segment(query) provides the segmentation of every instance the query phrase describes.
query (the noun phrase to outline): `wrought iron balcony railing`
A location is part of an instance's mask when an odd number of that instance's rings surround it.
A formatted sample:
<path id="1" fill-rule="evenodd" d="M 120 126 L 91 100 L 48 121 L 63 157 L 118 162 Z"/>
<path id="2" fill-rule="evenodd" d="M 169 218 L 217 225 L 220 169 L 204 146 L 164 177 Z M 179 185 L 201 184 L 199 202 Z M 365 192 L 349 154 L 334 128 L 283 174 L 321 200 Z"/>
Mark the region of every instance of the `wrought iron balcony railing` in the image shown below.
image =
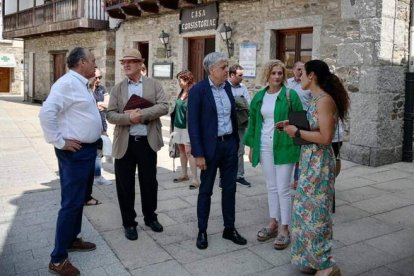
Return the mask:
<path id="1" fill-rule="evenodd" d="M 47 32 L 47 28 L 41 28 L 52 24 L 77 20 L 85 20 L 90 23 L 83 27 L 91 29 L 98 28 L 109 25 L 108 18 L 101 0 L 51 0 L 46 2 L 42 5 L 38 6 L 11 14 L 5 15 L 3 19 L 3 35 L 6 37 L 14 32 L 25 29 L 30 29 L 23 32 L 19 32 L 17 33 L 28 35 L 32 34 L 33 35 L 45 32 Z M 69 28 L 76 27 L 76 24 L 63 25 L 59 28 L 52 28 L 53 31 L 59 31 L 65 28 Z M 100 21 L 107 23 L 105 24 L 95 24 Z M 82 28 L 79 24 L 78 28 Z"/>

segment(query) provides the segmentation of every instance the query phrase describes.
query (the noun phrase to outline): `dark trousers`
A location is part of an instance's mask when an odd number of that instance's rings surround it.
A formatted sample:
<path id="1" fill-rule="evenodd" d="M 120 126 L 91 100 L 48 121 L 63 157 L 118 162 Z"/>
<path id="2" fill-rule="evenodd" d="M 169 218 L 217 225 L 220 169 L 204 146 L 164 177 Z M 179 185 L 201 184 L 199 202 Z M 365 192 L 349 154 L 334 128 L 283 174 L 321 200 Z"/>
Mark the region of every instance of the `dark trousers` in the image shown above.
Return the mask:
<path id="1" fill-rule="evenodd" d="M 139 137 L 130 136 L 127 150 L 124 156 L 120 159 L 115 159 L 115 171 L 117 194 L 124 228 L 139 225 L 135 220 L 136 214 L 134 207 L 135 199 L 135 177 L 136 167 L 138 167 L 138 177 L 141 194 L 142 211 L 145 223 L 149 223 L 155 220 L 157 216 L 155 212 L 157 207 L 157 199 L 158 183 L 156 178 L 157 168 L 157 153 L 151 149 L 146 136 Z"/>
<path id="2" fill-rule="evenodd" d="M 88 177 L 88 183 L 87 187 L 85 191 L 85 196 L 84 201 L 85 203 L 92 199 L 93 184 L 94 180 L 95 170 L 95 166 L 94 164 L 94 169 L 92 174 Z M 96 159 L 95 157 L 95 161 L 96 163 Z"/>
<path id="3" fill-rule="evenodd" d="M 76 152 L 61 150 L 55 148 L 55 152 L 58 160 L 61 189 L 61 207 L 58 214 L 56 229 L 55 243 L 55 247 L 51 254 L 51 262 L 56 263 L 60 262 L 68 257 L 67 249 L 81 231 L 82 216 L 85 194 L 91 177 L 93 178 L 95 160 L 96 158 L 96 144 L 82 144 L 82 148 Z"/>
<path id="4" fill-rule="evenodd" d="M 214 156 L 211 160 L 206 160 L 207 170 L 202 170 L 200 176 L 201 182 L 199 190 L 197 205 L 197 209 L 198 225 L 199 231 L 205 231 L 207 230 L 211 201 L 211 197 L 218 168 L 220 172 L 222 187 L 222 212 L 224 224 L 224 227 L 230 228 L 234 228 L 235 216 L 235 205 L 236 179 L 238 166 L 237 143 L 235 138 L 232 137 L 224 141 L 218 141 L 217 144 Z"/>

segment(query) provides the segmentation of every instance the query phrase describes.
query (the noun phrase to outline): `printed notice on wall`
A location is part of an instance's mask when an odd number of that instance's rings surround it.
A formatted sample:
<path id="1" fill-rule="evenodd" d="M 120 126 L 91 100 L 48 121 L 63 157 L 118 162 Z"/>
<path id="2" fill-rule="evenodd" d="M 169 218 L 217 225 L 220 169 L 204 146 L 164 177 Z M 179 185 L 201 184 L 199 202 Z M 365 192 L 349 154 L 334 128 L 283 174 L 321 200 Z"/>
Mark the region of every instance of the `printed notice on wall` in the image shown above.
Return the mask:
<path id="1" fill-rule="evenodd" d="M 240 46 L 240 50 L 239 63 L 244 69 L 244 77 L 249 78 L 255 78 L 256 76 L 256 57 L 257 45 L 253 43 L 242 43 Z"/>

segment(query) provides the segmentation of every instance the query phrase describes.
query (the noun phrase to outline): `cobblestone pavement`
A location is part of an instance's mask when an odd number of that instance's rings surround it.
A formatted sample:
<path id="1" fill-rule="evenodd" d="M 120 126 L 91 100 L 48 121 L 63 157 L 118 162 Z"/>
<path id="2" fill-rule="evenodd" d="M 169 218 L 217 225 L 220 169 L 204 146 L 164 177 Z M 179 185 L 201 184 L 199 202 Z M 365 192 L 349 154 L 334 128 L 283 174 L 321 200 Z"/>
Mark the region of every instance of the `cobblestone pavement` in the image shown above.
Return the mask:
<path id="1" fill-rule="evenodd" d="M 256 240 L 256 231 L 266 224 L 268 215 L 266 189 L 260 167 L 254 169 L 246 162 L 246 178 L 253 183 L 251 188 L 237 187 L 236 212 L 236 227 L 248 241 L 247 245 L 239 246 L 221 238 L 222 226 L 220 191 L 217 184 L 214 190 L 208 231 L 209 245 L 207 250 L 200 251 L 194 246 L 197 233 L 196 212 L 197 190 L 188 190 L 188 182 L 175 184 L 171 181 L 178 172 L 173 172 L 173 165 L 165 146 L 158 154 L 159 201 L 158 206 L 159 220 L 164 226 L 164 233 L 155 233 L 143 224 L 139 194 L 136 198 L 136 206 L 139 236 L 138 241 L 129 241 L 125 239 L 114 185 L 106 186 L 94 186 L 94 196 L 104 204 L 84 208 L 82 237 L 97 244 L 97 250 L 87 253 L 70 253 L 70 259 L 81 271 L 82 275 L 284 275 L 301 275 L 290 262 L 290 250 L 274 251 L 271 241 L 261 243 Z M 23 102 L 22 98 L 2 95 L 0 101 L 0 275 L 48 275 L 47 266 L 54 239 L 54 232 L 60 196 L 59 181 L 57 175 L 57 163 L 52 147 L 44 142 L 37 116 L 40 106 Z M 410 163 L 398 163 L 375 168 L 362 166 L 345 161 L 336 185 L 336 212 L 334 216 L 334 245 L 333 254 L 344 275 L 414 275 L 414 165 Z M 114 180 L 113 164 L 105 162 L 103 174 L 107 179 Z M 163 133 L 167 143 L 168 132 L 166 127 Z"/>

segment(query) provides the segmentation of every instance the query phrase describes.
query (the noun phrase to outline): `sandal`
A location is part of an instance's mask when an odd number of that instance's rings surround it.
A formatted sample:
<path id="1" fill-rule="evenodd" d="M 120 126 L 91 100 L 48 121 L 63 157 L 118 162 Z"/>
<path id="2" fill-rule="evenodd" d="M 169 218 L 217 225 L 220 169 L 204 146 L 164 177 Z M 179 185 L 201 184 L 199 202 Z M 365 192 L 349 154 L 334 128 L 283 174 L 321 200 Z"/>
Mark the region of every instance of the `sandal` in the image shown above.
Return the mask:
<path id="1" fill-rule="evenodd" d="M 264 241 L 268 240 L 277 236 L 278 232 L 277 227 L 273 232 L 269 227 L 265 227 L 258 231 L 257 236 L 257 240 L 260 241 Z"/>
<path id="2" fill-rule="evenodd" d="M 280 234 L 282 235 L 278 235 L 274 243 L 274 248 L 277 250 L 282 250 L 288 247 L 291 241 L 290 236 L 290 234 L 287 235 L 287 236 Z"/>
<path id="3" fill-rule="evenodd" d="M 329 276 L 341 276 L 341 272 L 338 266 L 336 265 L 335 265 L 332 270 L 328 275 Z"/>
<path id="4" fill-rule="evenodd" d="M 310 267 L 304 267 L 299 269 L 302 274 L 313 275 L 315 275 L 317 271 L 317 270 Z"/>
<path id="5" fill-rule="evenodd" d="M 86 206 L 93 206 L 102 204 L 103 203 L 98 200 L 94 198 L 91 198 L 91 199 L 83 204 Z"/>
<path id="6" fill-rule="evenodd" d="M 186 181 L 190 180 L 189 179 L 189 177 L 187 176 L 184 176 L 180 177 L 173 179 L 173 183 L 178 183 Z"/>
<path id="7" fill-rule="evenodd" d="M 198 181 L 191 181 L 193 182 L 189 185 L 189 189 L 192 190 L 199 188 L 200 184 L 199 185 Z"/>

